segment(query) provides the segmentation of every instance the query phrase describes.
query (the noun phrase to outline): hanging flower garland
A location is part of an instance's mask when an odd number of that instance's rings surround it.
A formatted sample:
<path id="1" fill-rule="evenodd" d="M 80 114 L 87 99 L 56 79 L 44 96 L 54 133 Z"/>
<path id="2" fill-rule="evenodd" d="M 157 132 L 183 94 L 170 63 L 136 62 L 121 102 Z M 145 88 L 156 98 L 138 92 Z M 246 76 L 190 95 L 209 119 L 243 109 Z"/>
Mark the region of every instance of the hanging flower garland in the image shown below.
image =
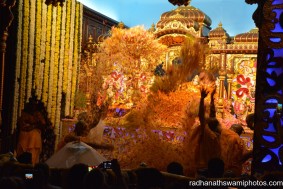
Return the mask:
<path id="1" fill-rule="evenodd" d="M 72 73 L 71 90 L 71 107 L 70 111 L 72 112 L 74 111 L 75 95 L 77 87 L 77 80 L 78 56 L 79 52 L 78 51 L 79 46 L 80 46 L 78 42 L 79 34 L 79 29 L 80 21 L 79 23 L 80 15 L 80 5 L 79 3 L 75 3 L 75 21 L 74 38 L 74 42 L 73 59 L 73 66 Z"/>
<path id="2" fill-rule="evenodd" d="M 49 73 L 50 61 L 51 43 L 51 39 L 52 29 L 51 31 L 52 25 L 52 7 L 48 7 L 47 10 L 47 19 L 46 36 L 46 40 L 45 47 L 46 45 L 45 56 L 45 65 L 43 79 L 43 85 L 42 96 L 42 100 L 44 104 L 47 104 L 48 96 L 48 92 L 49 83 L 48 85 L 49 79 Z"/>
<path id="3" fill-rule="evenodd" d="M 71 14 L 70 29 L 70 51 L 68 51 L 72 54 L 69 57 L 69 59 L 67 71 L 68 74 L 67 79 L 67 87 L 66 98 L 65 115 L 67 115 L 72 116 L 72 112 L 70 111 L 71 105 L 71 88 L 72 76 L 72 72 L 73 66 L 72 68 L 73 62 L 73 56 L 72 56 L 74 49 L 74 39 L 75 15 L 73 14 Z M 75 5 L 75 0 L 72 0 L 71 3 L 71 13 L 74 13 L 75 11 L 76 3 Z"/>
<path id="4" fill-rule="evenodd" d="M 66 6 L 62 7 L 62 14 L 60 36 L 61 34 L 60 43 L 59 59 L 58 68 L 58 84 L 56 109 L 55 119 L 54 126 L 54 131 L 56 135 L 57 136 L 61 136 L 60 134 L 60 130 L 61 112 L 61 107 L 62 93 L 63 85 L 62 87 L 63 77 L 63 69 L 64 61 L 65 43 L 65 36 L 66 18 Z M 57 145 L 60 139 L 59 137 L 56 137 L 56 143 Z"/>
<path id="5" fill-rule="evenodd" d="M 54 71 L 55 73 L 54 66 L 55 61 L 54 59 L 55 53 L 56 29 L 56 25 L 57 17 L 56 19 L 57 13 L 57 7 L 52 7 L 52 18 L 51 35 L 51 42 L 50 47 L 51 45 L 50 56 L 50 65 L 49 70 L 48 93 L 48 98 L 47 109 L 49 116 L 50 119 L 52 115 L 51 113 L 51 109 L 53 100 L 52 101 L 53 95 L 53 90 L 56 90 L 53 88 L 54 78 Z"/>
<path id="6" fill-rule="evenodd" d="M 24 6 L 23 13 L 24 11 L 23 20 L 23 29 L 22 54 L 21 73 L 20 91 L 20 95 L 19 110 L 22 110 L 24 107 L 25 100 L 26 94 L 26 78 L 28 55 L 28 49 L 29 43 L 28 45 L 29 39 L 29 0 L 24 0 Z"/>
<path id="7" fill-rule="evenodd" d="M 39 83 L 37 92 L 37 96 L 41 97 L 42 96 L 43 86 L 44 74 L 44 70 L 46 58 L 46 44 L 45 46 L 47 32 L 46 27 L 47 29 L 47 16 L 42 16 L 42 29 L 41 38 L 40 55 L 40 62 L 39 75 L 39 79 L 38 83 Z M 42 4 L 42 15 L 47 15 L 47 6 L 44 4 Z"/>
<path id="8" fill-rule="evenodd" d="M 14 92 L 15 90 L 14 97 L 13 111 L 12 128 L 12 132 L 15 130 L 16 126 L 16 122 L 18 115 L 18 111 L 19 95 L 18 91 L 20 90 L 19 81 L 21 69 L 20 70 L 21 65 L 22 45 L 22 39 L 23 15 L 23 0 L 18 0 L 19 5 L 18 8 L 18 22 L 17 41 L 17 45 L 16 68 L 15 79 L 14 81 L 15 85 Z"/>
<path id="9" fill-rule="evenodd" d="M 56 24 L 56 36 L 55 43 L 54 60 L 54 64 L 53 83 L 53 89 L 52 96 L 51 115 L 51 122 L 54 123 L 55 121 L 55 117 L 57 105 L 58 84 L 58 77 L 59 67 L 58 69 L 59 63 L 59 54 L 60 48 L 61 30 L 62 11 L 62 9 L 61 7 L 57 7 L 57 14 L 56 19 L 57 17 Z"/>
<path id="10" fill-rule="evenodd" d="M 42 18 L 41 16 L 42 12 L 41 1 L 36 1 L 36 18 L 35 37 L 35 62 L 34 75 L 33 88 L 36 89 L 36 96 L 38 91 L 39 85 L 39 81 L 40 81 L 39 77 L 40 73 L 40 66 L 41 62 L 40 58 L 41 48 L 41 37 L 42 27 L 41 22 L 42 24 Z"/>
<path id="11" fill-rule="evenodd" d="M 28 36 L 29 41 L 28 58 L 28 65 L 27 72 L 28 70 L 27 85 L 27 93 L 26 100 L 27 100 L 31 97 L 31 93 L 33 84 L 32 77 L 33 79 L 34 63 L 34 59 L 35 35 L 35 25 L 36 19 L 35 21 L 36 11 L 35 1 L 31 0 L 30 3 L 30 8 L 29 17 L 30 21 L 29 26 L 29 38 Z"/>
<path id="12" fill-rule="evenodd" d="M 66 95 L 67 91 L 68 81 L 68 65 L 70 54 L 70 45 L 69 47 L 70 41 L 70 33 L 71 15 L 71 1 L 67 1 L 66 6 L 67 6 L 66 13 L 66 17 L 65 38 L 65 48 L 64 59 L 64 63 L 63 70 L 64 68 L 63 75 L 63 91 Z"/>

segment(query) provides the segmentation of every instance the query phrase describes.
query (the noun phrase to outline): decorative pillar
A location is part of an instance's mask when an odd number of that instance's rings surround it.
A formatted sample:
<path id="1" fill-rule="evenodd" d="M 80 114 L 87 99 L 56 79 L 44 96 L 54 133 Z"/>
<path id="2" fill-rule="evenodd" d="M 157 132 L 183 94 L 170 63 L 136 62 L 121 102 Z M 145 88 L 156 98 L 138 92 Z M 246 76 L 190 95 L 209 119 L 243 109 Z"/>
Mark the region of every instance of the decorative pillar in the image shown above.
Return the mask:
<path id="1" fill-rule="evenodd" d="M 274 171 L 283 171 L 283 116 L 282 109 L 279 105 L 283 103 L 283 57 L 282 53 L 283 49 L 283 0 L 246 0 L 247 3 L 252 4 L 258 4 L 258 8 L 253 15 L 253 18 L 259 30 L 258 55 L 256 81 L 255 121 L 254 142 L 252 169 L 252 174 L 261 174 Z"/>
<path id="2" fill-rule="evenodd" d="M 217 103 L 218 109 L 217 108 L 218 113 L 218 116 L 222 118 L 223 118 L 224 114 L 224 98 L 225 88 L 224 83 L 226 76 L 226 55 L 225 53 L 221 53 L 220 56 L 220 61 L 219 78 L 219 88 L 218 95 L 219 93 L 218 100 L 218 105 Z"/>
<path id="3" fill-rule="evenodd" d="M 0 0 L 0 19 L 1 17 L 0 26 L 0 134 L 3 128 L 2 112 L 3 108 L 3 98 L 5 69 L 5 62 L 6 48 L 6 44 L 8 37 L 8 30 L 14 18 L 11 9 L 15 6 L 16 0 Z"/>
<path id="4" fill-rule="evenodd" d="M 232 82 L 234 74 L 228 73 L 227 76 L 228 87 L 227 94 L 227 99 L 230 100 L 231 100 L 232 86 Z"/>

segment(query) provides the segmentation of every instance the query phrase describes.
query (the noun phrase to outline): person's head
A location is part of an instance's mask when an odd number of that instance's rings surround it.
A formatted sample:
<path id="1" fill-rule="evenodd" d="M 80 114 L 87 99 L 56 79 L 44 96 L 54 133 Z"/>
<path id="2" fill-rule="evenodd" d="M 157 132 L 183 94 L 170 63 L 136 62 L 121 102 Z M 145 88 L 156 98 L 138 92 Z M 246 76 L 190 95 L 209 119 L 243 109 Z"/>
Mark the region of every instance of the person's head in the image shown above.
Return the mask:
<path id="1" fill-rule="evenodd" d="M 209 160 L 208 165 L 208 177 L 213 178 L 221 178 L 223 176 L 224 172 L 224 163 L 222 159 L 218 158 L 213 158 Z"/>
<path id="2" fill-rule="evenodd" d="M 167 172 L 169 173 L 181 175 L 184 175 L 183 171 L 183 167 L 180 163 L 176 162 L 172 162 L 168 164 L 167 168 Z"/>
<path id="3" fill-rule="evenodd" d="M 18 156 L 17 159 L 19 163 L 28 164 L 32 164 L 32 153 L 28 152 L 24 152 Z"/>
<path id="4" fill-rule="evenodd" d="M 87 124 L 83 121 L 79 121 L 75 124 L 75 128 L 74 131 L 77 136 L 86 136 L 88 131 L 88 129 Z"/>
<path id="5" fill-rule="evenodd" d="M 232 124 L 230 128 L 230 130 L 234 131 L 236 133 L 240 136 L 244 131 L 244 130 L 241 124 Z"/>
<path id="6" fill-rule="evenodd" d="M 36 171 L 41 172 L 42 175 L 44 179 L 45 184 L 47 183 L 49 178 L 50 172 L 49 166 L 45 163 L 37 163 L 34 167 L 34 168 Z"/>
<path id="7" fill-rule="evenodd" d="M 84 189 L 103 189 L 107 187 L 105 182 L 106 182 L 104 174 L 99 168 L 94 168 L 96 169 L 92 169 L 89 173 L 88 172 L 84 179 L 84 184 L 83 182 Z"/>
<path id="8" fill-rule="evenodd" d="M 1 189 L 25 189 L 26 187 L 26 185 L 23 179 L 19 177 L 15 177 L 13 176 L 11 177 L 3 177 L 0 179 L 0 183 Z"/>
<path id="9" fill-rule="evenodd" d="M 250 114 L 248 114 L 246 118 L 247 127 L 248 127 L 252 130 L 254 130 L 254 113 Z"/>
<path id="10" fill-rule="evenodd" d="M 70 189 L 74 189 L 81 188 L 81 187 L 83 184 L 85 175 L 88 173 L 88 166 L 85 164 L 80 163 L 72 166 L 69 170 L 67 174 L 67 178 L 66 183 L 67 187 L 65 188 Z"/>
<path id="11" fill-rule="evenodd" d="M 160 188 L 162 188 L 164 184 L 164 179 L 162 174 L 157 169 L 153 168 L 140 168 L 136 170 L 135 171 L 135 172 L 137 176 L 138 188 L 141 189 L 149 189 L 153 187 Z"/>
<path id="12" fill-rule="evenodd" d="M 210 129 L 215 132 L 219 132 L 219 125 L 220 127 L 219 122 L 217 119 L 218 118 L 213 117 L 209 117 L 208 119 L 207 117 L 207 123 Z"/>

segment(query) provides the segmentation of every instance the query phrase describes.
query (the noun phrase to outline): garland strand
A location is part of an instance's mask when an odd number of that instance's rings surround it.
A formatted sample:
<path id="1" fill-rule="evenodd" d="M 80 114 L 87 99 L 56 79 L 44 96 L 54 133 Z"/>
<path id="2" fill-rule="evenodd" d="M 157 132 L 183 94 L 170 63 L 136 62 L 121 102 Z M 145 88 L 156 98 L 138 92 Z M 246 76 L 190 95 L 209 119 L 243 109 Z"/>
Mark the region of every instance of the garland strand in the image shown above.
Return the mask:
<path id="1" fill-rule="evenodd" d="M 36 95 L 38 95 L 38 91 L 40 79 L 40 73 L 41 55 L 41 41 L 42 23 L 42 16 L 41 18 L 42 12 L 42 1 L 36 1 L 36 26 L 35 31 L 36 35 L 35 42 L 35 63 L 33 84 L 33 88 L 36 89 Z M 39 96 L 38 97 L 39 99 Z"/>
<path id="2" fill-rule="evenodd" d="M 65 115 L 67 115 L 72 116 L 72 112 L 70 111 L 71 95 L 71 91 L 72 73 L 73 55 L 74 45 L 73 40 L 74 42 L 74 34 L 75 14 L 71 14 L 70 31 L 70 41 L 69 39 L 70 45 L 70 50 L 69 52 L 71 53 L 69 57 L 67 74 L 68 72 L 67 81 L 67 87 L 66 100 Z M 75 5 L 75 0 L 72 0 L 71 3 L 71 13 L 73 13 L 75 12 L 75 8 L 76 4 Z"/>
<path id="3" fill-rule="evenodd" d="M 79 3 L 76 3 L 75 18 L 75 22 L 74 39 L 74 44 L 73 59 L 73 63 L 72 78 L 71 95 L 71 107 L 70 111 L 73 112 L 74 110 L 74 106 L 75 96 L 77 84 L 77 79 L 78 61 L 78 55 L 79 45 L 78 41 L 79 37 L 79 28 L 80 24 L 79 20 L 80 12 L 80 8 Z"/>
<path id="4" fill-rule="evenodd" d="M 17 44 L 16 69 L 14 84 L 15 88 L 14 87 L 15 94 L 14 92 L 13 109 L 12 127 L 12 131 L 13 133 L 16 127 L 16 122 L 18 114 L 19 92 L 18 94 L 18 92 L 20 89 L 19 83 L 21 68 L 22 42 L 23 16 L 23 0 L 18 0 L 18 5 L 19 3 L 18 10 L 18 25 L 17 40 Z"/>
<path id="5" fill-rule="evenodd" d="M 49 83 L 48 85 L 49 79 L 49 71 L 50 61 L 51 43 L 51 38 L 52 30 L 51 32 L 52 18 L 52 6 L 49 6 L 47 9 L 47 21 L 46 36 L 46 40 L 45 47 L 46 45 L 45 60 L 45 66 L 44 70 L 43 81 L 42 100 L 44 104 L 46 104 L 48 99 L 48 95 L 49 89 L 48 91 Z"/>
<path id="6" fill-rule="evenodd" d="M 19 104 L 19 111 L 21 111 L 24 107 L 25 100 L 26 94 L 26 81 L 27 69 L 28 53 L 28 49 L 29 43 L 28 45 L 29 39 L 29 0 L 24 0 L 24 5 L 23 14 L 24 12 L 23 19 L 23 30 L 22 53 L 22 57 L 20 82 L 20 92 L 19 97 L 20 95 Z"/>
<path id="7" fill-rule="evenodd" d="M 36 9 L 35 2 L 34 0 L 30 0 L 30 8 L 29 21 L 30 25 L 29 26 L 29 38 L 28 36 L 29 41 L 28 58 L 28 69 L 27 67 L 28 75 L 27 81 L 26 102 L 31 96 L 32 86 L 34 65 L 34 51 L 35 43 L 34 45 L 35 39 L 35 21 Z"/>
<path id="8" fill-rule="evenodd" d="M 56 136 L 60 136 L 60 127 L 61 109 L 62 92 L 63 86 L 62 88 L 63 80 L 63 68 L 64 64 L 65 40 L 65 36 L 66 18 L 66 7 L 65 5 L 62 9 L 62 16 L 61 31 L 60 48 L 60 52 L 58 70 L 58 84 L 57 97 L 57 101 L 56 114 L 54 128 L 55 126 L 55 132 Z M 56 137 L 56 145 L 60 139 L 59 137 Z"/>
<path id="9" fill-rule="evenodd" d="M 46 17 L 47 13 L 47 6 L 44 2 L 42 5 L 42 15 L 44 15 L 41 20 L 42 24 L 41 42 L 40 51 L 40 60 L 39 75 L 39 79 L 38 83 L 39 83 L 37 95 L 38 97 L 42 97 L 43 82 L 44 70 L 45 64 L 46 50 L 46 46 L 45 44 L 46 40 L 46 36 L 47 30 L 46 32 L 47 25 L 47 21 Z"/>
<path id="10" fill-rule="evenodd" d="M 53 88 L 54 74 L 54 61 L 55 63 L 54 57 L 55 53 L 55 49 L 56 43 L 55 45 L 56 35 L 56 24 L 57 18 L 56 20 L 57 12 L 57 7 L 52 7 L 52 19 L 51 24 L 52 22 L 51 29 L 51 36 L 50 53 L 50 60 L 49 69 L 48 86 L 48 93 L 47 110 L 49 118 L 51 118 L 51 108 L 52 104 L 53 90 L 56 90 Z"/>
<path id="11" fill-rule="evenodd" d="M 54 123 L 55 123 L 55 116 L 57 104 L 56 105 L 57 101 L 58 83 L 58 75 L 59 55 L 60 47 L 61 31 L 62 9 L 59 5 L 57 8 L 57 14 L 56 29 L 55 44 L 54 61 L 54 65 L 53 82 L 52 102 L 51 109 L 51 122 Z"/>

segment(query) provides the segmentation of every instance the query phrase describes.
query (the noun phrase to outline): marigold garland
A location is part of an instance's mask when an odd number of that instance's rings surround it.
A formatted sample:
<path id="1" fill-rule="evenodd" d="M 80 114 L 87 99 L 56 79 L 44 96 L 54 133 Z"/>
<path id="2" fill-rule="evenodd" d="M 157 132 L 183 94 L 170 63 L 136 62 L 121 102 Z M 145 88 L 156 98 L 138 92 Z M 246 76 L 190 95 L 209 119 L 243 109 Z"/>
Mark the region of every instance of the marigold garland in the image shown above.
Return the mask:
<path id="1" fill-rule="evenodd" d="M 27 73 L 28 55 L 28 49 L 29 43 L 28 45 L 29 39 L 29 0 L 24 0 L 23 19 L 23 25 L 22 50 L 22 61 L 21 66 L 20 91 L 19 108 L 20 110 L 24 108 L 24 104 L 26 99 L 26 79 Z"/>
<path id="2" fill-rule="evenodd" d="M 61 109 L 61 105 L 63 86 L 62 87 L 63 81 L 63 68 L 64 64 L 65 40 L 65 36 L 66 18 L 66 7 L 65 5 L 62 9 L 62 16 L 61 29 L 60 50 L 58 70 L 58 82 L 57 99 L 56 116 L 54 125 L 55 129 L 55 134 L 58 136 L 60 136 L 60 127 Z M 58 137 L 56 137 L 56 142 L 57 144 L 60 138 Z"/>
<path id="3" fill-rule="evenodd" d="M 16 122 L 18 114 L 18 113 L 19 93 L 17 91 L 21 90 L 20 89 L 19 81 L 18 80 L 20 77 L 21 68 L 22 42 L 23 21 L 23 0 L 18 0 L 19 5 L 18 8 L 18 23 L 17 42 L 17 49 L 16 64 L 15 81 L 14 79 L 15 86 L 14 91 L 15 91 L 14 95 L 13 106 L 13 111 L 12 128 L 12 132 L 15 130 L 16 126 Z"/>
<path id="4" fill-rule="evenodd" d="M 67 81 L 67 89 L 66 98 L 65 115 L 67 115 L 72 116 L 73 114 L 70 109 L 71 107 L 71 102 L 72 78 L 73 60 L 73 58 L 72 53 L 69 58 L 68 67 L 67 74 L 68 72 Z M 75 18 L 75 14 L 71 14 L 70 29 L 70 52 L 74 53 L 73 52 L 74 48 L 74 36 Z M 71 13 L 74 13 L 76 7 L 75 0 L 72 0 L 71 3 Z"/>
<path id="5" fill-rule="evenodd" d="M 54 60 L 54 64 L 53 83 L 53 90 L 52 95 L 51 112 L 51 122 L 54 123 L 55 121 L 55 116 L 57 104 L 57 100 L 58 84 L 58 76 L 59 54 L 60 48 L 61 30 L 62 9 L 59 5 L 59 7 L 57 7 L 57 14 L 56 19 L 57 17 L 56 24 L 56 30 L 55 43 Z"/>
<path id="6" fill-rule="evenodd" d="M 40 57 L 41 49 L 41 43 L 42 21 L 42 16 L 41 18 L 42 12 L 42 6 L 41 8 L 42 2 L 40 1 L 36 1 L 36 22 L 35 33 L 36 31 L 35 37 L 35 64 L 34 71 L 33 88 L 36 89 L 36 95 L 38 95 L 38 91 L 40 79 L 40 67 L 41 61 Z"/>
<path id="7" fill-rule="evenodd" d="M 79 23 L 80 17 L 79 19 L 80 12 L 80 8 L 79 3 L 76 3 L 75 14 L 75 22 L 74 39 L 74 48 L 73 53 L 74 51 L 73 58 L 73 66 L 72 75 L 71 92 L 71 106 L 70 111 L 72 112 L 74 111 L 75 95 L 77 87 L 77 79 L 78 61 L 78 57 L 79 51 L 78 53 L 79 48 L 78 41 L 79 43 L 78 37 L 79 39 L 79 31 L 80 21 Z"/>
<path id="8" fill-rule="evenodd" d="M 53 99 L 52 101 L 53 95 L 53 91 L 57 89 L 55 89 L 53 84 L 54 84 L 55 60 L 54 61 L 55 55 L 55 49 L 56 43 L 55 45 L 56 39 L 56 35 L 57 13 L 57 7 L 53 7 L 52 14 L 52 18 L 51 35 L 51 44 L 50 59 L 49 74 L 49 78 L 48 85 L 49 83 L 48 90 L 48 97 L 47 110 L 49 114 L 49 118 L 51 118 L 52 114 L 52 110 L 51 112 L 52 107 Z M 51 121 L 55 121 L 53 120 L 51 119 Z"/>
<path id="9" fill-rule="evenodd" d="M 71 1 L 67 1 L 66 4 L 67 9 L 66 10 L 66 21 L 65 38 L 65 46 L 64 61 L 64 65 L 63 70 L 64 68 L 63 75 L 63 91 L 66 95 L 67 91 L 68 81 L 68 66 L 70 54 L 70 45 L 69 47 L 70 42 L 70 38 L 71 20 Z"/>
<path id="10" fill-rule="evenodd" d="M 31 93 L 33 84 L 32 82 L 33 76 L 34 56 L 34 51 L 35 43 L 34 45 L 35 39 L 35 22 L 36 10 L 35 1 L 31 0 L 30 2 L 30 6 L 29 19 L 30 19 L 29 26 L 29 38 L 28 36 L 29 41 L 28 58 L 28 65 L 27 72 L 28 70 L 27 85 L 27 89 L 26 93 L 27 93 L 26 99 L 28 99 L 31 97 Z"/>
<path id="11" fill-rule="evenodd" d="M 44 70 L 45 65 L 46 49 L 46 44 L 45 46 L 46 38 L 46 32 L 47 20 L 46 16 L 42 16 L 42 32 L 41 37 L 40 56 L 40 60 L 39 77 L 39 83 L 37 95 L 40 97 L 42 97 L 43 86 Z M 42 5 L 42 15 L 47 15 L 47 5 L 43 4 Z"/>
<path id="12" fill-rule="evenodd" d="M 48 95 L 49 89 L 48 91 L 49 83 L 48 85 L 49 79 L 49 71 L 50 62 L 51 42 L 51 38 L 52 30 L 51 32 L 52 24 L 52 8 L 50 5 L 47 9 L 47 19 L 46 36 L 46 40 L 45 47 L 46 45 L 45 56 L 45 61 L 44 66 L 45 66 L 44 70 L 43 81 L 42 98 L 43 103 L 46 104 L 48 99 Z"/>
<path id="13" fill-rule="evenodd" d="M 15 90 L 13 116 L 13 128 L 16 128 L 17 119 L 33 89 L 35 89 L 35 95 L 44 102 L 47 108 L 48 114 L 55 128 L 56 135 L 60 134 L 61 103 L 62 97 L 62 92 L 64 92 L 68 98 L 66 108 L 69 115 L 72 115 L 71 111 L 73 110 L 74 96 L 76 89 L 77 81 L 76 74 L 78 63 L 80 59 L 80 45 L 82 37 L 81 35 L 82 27 L 83 7 L 81 3 L 77 3 L 75 0 L 69 1 L 65 7 L 48 7 L 42 1 L 23 0 L 19 0 L 18 14 L 19 26 L 17 41 L 18 46 L 17 51 L 15 81 Z M 66 90 L 63 90 L 64 86 Z"/>

